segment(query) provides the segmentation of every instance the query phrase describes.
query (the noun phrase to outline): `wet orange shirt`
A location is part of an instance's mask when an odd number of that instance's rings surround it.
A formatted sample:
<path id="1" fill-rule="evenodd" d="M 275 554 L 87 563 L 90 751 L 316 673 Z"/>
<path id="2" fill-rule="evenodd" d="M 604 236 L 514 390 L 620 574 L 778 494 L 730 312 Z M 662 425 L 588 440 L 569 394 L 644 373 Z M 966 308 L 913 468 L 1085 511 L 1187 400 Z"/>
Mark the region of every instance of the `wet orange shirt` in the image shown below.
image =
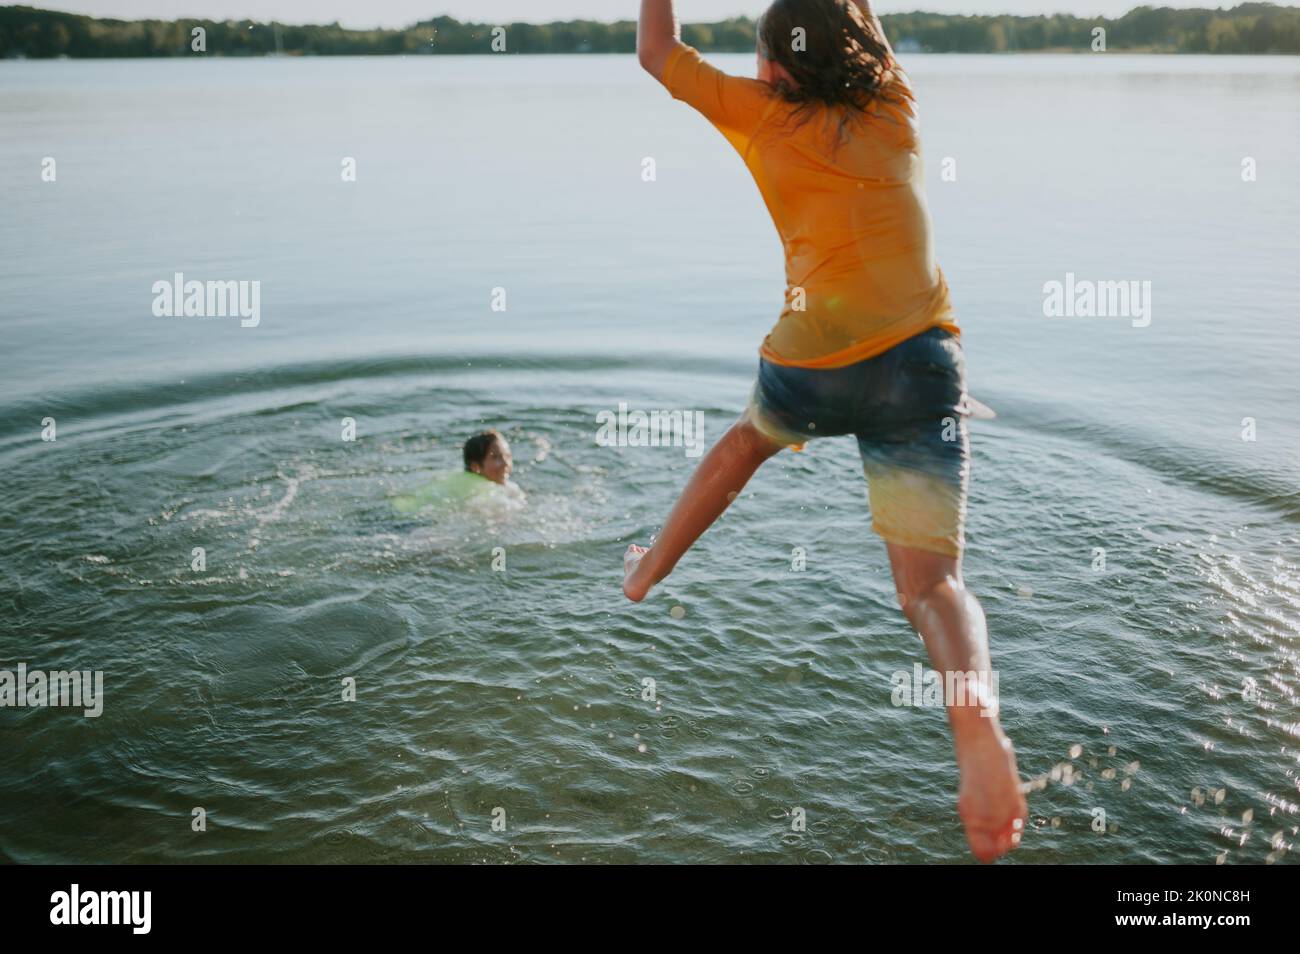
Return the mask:
<path id="1" fill-rule="evenodd" d="M 806 367 L 841 367 L 876 355 L 936 325 L 959 334 L 946 283 L 935 261 L 923 183 L 914 98 L 902 77 L 864 112 L 855 113 L 837 151 L 836 132 L 845 109 L 822 107 L 802 126 L 789 117 L 795 108 L 760 80 L 728 75 L 705 62 L 694 48 L 681 43 L 670 54 L 661 79 L 673 97 L 695 107 L 726 137 L 750 169 L 784 245 L 787 284 L 783 314 L 762 345 L 761 356 L 774 363 Z"/>

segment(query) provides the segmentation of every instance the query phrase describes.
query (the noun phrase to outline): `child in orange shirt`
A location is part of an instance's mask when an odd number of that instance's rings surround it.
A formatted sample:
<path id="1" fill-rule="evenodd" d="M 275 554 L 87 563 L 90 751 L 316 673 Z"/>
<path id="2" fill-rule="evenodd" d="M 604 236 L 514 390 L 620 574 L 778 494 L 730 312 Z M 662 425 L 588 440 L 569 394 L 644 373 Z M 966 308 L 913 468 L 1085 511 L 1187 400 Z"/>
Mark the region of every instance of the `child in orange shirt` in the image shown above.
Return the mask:
<path id="1" fill-rule="evenodd" d="M 921 635 L 936 670 L 945 673 L 991 673 L 984 614 L 961 575 L 969 468 L 964 357 L 946 283 L 934 259 L 918 141 L 914 94 L 866 0 L 775 0 L 758 23 L 758 79 L 742 78 L 719 72 L 680 40 L 671 0 L 642 0 L 638 48 L 640 63 L 676 97 L 694 107 L 716 127 L 747 163 L 784 244 L 787 278 L 786 307 L 760 349 L 759 373 L 746 411 L 702 460 L 650 549 L 632 545 L 625 556 L 625 596 L 640 602 L 738 495 L 759 465 L 782 449 L 814 438 L 855 435 L 868 481 L 873 528 L 886 542 L 902 612 Z M 990 861 L 1018 845 L 1027 810 L 1012 748 L 997 719 L 997 701 L 985 691 L 947 705 L 962 779 L 958 805 L 972 852 Z"/>

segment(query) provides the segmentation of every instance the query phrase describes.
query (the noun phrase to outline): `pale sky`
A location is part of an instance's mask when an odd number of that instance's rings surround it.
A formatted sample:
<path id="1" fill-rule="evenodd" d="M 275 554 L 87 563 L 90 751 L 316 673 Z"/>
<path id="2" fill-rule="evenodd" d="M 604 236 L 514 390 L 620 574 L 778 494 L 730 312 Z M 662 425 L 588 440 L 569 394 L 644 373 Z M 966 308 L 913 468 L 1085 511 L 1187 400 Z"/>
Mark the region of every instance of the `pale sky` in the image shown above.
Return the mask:
<path id="1" fill-rule="evenodd" d="M 24 0 L 28 5 L 118 19 L 181 19 L 195 16 L 210 19 L 247 19 L 293 23 L 328 23 L 336 20 L 348 28 L 400 27 L 441 14 L 486 23 L 517 21 L 545 22 L 569 19 L 619 20 L 636 18 L 640 0 L 369 0 L 363 3 L 356 0 L 48 0 Z M 1117 16 L 1141 4 L 1145 0 L 879 0 L 875 8 L 881 13 L 914 11 L 969 14 L 1009 13 L 1027 15 L 1054 13 Z M 675 5 L 680 19 L 686 22 L 711 21 L 742 14 L 755 17 L 767 7 L 767 0 L 679 0 Z M 1219 7 L 1217 0 L 1196 2 L 1164 0 L 1158 5 L 1177 7 Z"/>

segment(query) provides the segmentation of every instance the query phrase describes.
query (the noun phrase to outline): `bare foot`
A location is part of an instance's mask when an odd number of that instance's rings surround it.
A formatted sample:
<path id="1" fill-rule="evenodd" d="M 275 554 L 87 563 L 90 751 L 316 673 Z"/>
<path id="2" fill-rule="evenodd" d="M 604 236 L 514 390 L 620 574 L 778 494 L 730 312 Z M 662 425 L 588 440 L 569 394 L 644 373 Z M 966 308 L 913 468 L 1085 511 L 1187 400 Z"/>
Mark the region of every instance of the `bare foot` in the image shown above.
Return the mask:
<path id="1" fill-rule="evenodd" d="M 625 553 L 624 560 L 625 579 L 623 589 L 626 597 L 633 602 L 641 602 L 649 591 L 651 584 L 642 578 L 644 574 L 638 573 L 640 563 L 645 554 L 649 552 L 648 548 L 632 544 Z"/>
<path id="2" fill-rule="evenodd" d="M 994 722 L 970 731 L 956 731 L 954 737 L 961 779 L 958 808 L 972 853 L 982 862 L 990 862 L 1019 846 L 1027 815 L 1027 810 L 1012 744 Z"/>

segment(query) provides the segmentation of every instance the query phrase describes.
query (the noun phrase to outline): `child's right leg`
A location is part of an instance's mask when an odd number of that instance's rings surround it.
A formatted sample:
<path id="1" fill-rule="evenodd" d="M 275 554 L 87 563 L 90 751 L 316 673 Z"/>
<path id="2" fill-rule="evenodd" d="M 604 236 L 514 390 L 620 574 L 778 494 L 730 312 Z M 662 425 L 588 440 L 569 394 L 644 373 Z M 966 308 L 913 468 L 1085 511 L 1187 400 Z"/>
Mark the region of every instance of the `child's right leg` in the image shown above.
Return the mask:
<path id="1" fill-rule="evenodd" d="M 944 678 L 944 686 L 963 690 L 964 697 L 945 697 L 960 774 L 958 808 L 973 854 L 988 862 L 1017 846 L 1027 813 L 1013 750 L 1000 725 L 984 614 L 975 596 L 966 589 L 961 575 L 970 463 L 969 437 L 965 422 L 965 365 L 959 341 L 943 333 L 926 333 L 893 350 L 895 360 L 878 375 L 882 394 L 905 394 L 905 401 L 881 400 L 865 418 L 858 438 L 868 483 L 873 529 L 886 540 L 900 606 L 926 647 L 934 670 Z M 974 674 L 973 686 L 964 676 Z"/>
<path id="2" fill-rule="evenodd" d="M 946 699 L 960 776 L 958 807 L 972 852 L 982 861 L 990 861 L 1015 848 L 1020 840 L 1027 811 L 1012 745 L 1003 732 L 997 715 L 996 686 L 993 682 L 991 696 L 973 692 L 963 699 Z M 960 558 L 889 543 L 888 550 L 901 609 L 925 644 L 934 670 L 941 674 L 991 673 L 985 617 L 977 599 L 963 584 Z"/>

